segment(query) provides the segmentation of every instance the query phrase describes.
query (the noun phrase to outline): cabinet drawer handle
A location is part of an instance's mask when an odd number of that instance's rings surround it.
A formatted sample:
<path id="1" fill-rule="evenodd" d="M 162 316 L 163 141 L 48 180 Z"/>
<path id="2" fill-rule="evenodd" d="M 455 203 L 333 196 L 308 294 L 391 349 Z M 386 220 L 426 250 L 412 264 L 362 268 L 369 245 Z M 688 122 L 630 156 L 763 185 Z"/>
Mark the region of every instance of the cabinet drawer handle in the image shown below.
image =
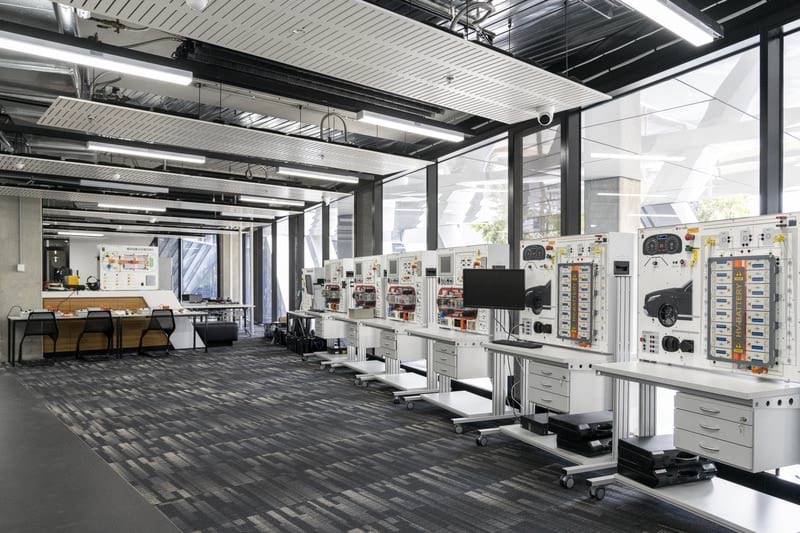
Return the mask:
<path id="1" fill-rule="evenodd" d="M 703 424 L 699 424 L 699 427 L 705 430 L 712 431 L 720 431 L 721 428 L 717 427 L 709 426 Z"/>
<path id="2" fill-rule="evenodd" d="M 713 414 L 719 414 L 721 410 L 708 408 L 701 406 L 699 406 L 699 409 L 704 412 L 706 413 Z"/>
<path id="3" fill-rule="evenodd" d="M 546 376 L 549 376 L 553 374 L 553 372 L 549 371 L 542 370 L 542 374 Z"/>
<path id="4" fill-rule="evenodd" d="M 554 400 L 545 398 L 541 397 L 540 400 L 547 403 L 552 403 L 552 401 Z"/>
<path id="5" fill-rule="evenodd" d="M 699 443 L 699 447 L 705 450 L 713 452 L 720 452 L 720 449 L 704 445 L 705 444 Z"/>
<path id="6" fill-rule="evenodd" d="M 544 383 L 540 383 L 540 386 L 544 388 L 552 388 L 552 385 L 550 384 Z"/>

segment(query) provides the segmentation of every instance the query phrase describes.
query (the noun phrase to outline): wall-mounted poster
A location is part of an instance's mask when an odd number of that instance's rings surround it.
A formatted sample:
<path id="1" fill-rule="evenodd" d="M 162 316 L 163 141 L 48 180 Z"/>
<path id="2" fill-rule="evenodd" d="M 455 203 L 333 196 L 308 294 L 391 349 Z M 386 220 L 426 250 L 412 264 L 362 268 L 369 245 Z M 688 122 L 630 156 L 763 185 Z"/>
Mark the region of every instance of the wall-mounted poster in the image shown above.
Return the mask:
<path id="1" fill-rule="evenodd" d="M 99 245 L 98 249 L 101 290 L 158 290 L 158 247 L 144 246 Z"/>

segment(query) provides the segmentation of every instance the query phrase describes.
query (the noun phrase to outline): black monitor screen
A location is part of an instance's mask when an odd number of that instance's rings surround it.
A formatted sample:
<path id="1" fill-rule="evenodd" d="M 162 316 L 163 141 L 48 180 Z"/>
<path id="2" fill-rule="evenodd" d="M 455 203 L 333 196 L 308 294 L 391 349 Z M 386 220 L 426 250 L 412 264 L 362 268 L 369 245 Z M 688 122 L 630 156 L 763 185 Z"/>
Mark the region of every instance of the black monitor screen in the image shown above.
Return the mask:
<path id="1" fill-rule="evenodd" d="M 463 304 L 465 308 L 481 308 L 515 310 L 525 310 L 525 277 L 524 270 L 518 269 L 464 269 L 463 274 Z"/>
<path id="2" fill-rule="evenodd" d="M 311 275 L 306 275 L 305 278 L 305 287 L 307 294 L 312 294 L 313 296 L 313 279 Z"/>

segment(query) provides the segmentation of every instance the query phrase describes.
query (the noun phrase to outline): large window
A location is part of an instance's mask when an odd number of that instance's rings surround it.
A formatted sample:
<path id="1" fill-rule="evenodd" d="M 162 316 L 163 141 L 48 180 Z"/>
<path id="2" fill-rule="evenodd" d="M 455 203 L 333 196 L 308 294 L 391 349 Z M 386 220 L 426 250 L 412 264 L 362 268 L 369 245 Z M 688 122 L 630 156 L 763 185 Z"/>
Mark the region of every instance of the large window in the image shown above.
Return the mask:
<path id="1" fill-rule="evenodd" d="M 322 207 L 318 206 L 308 210 L 304 214 L 304 267 L 322 267 Z"/>
<path id="2" fill-rule="evenodd" d="M 532 239 L 560 235 L 561 231 L 561 159 L 560 126 L 556 126 L 523 137 L 522 167 L 523 171 L 522 186 L 523 193 L 522 204 L 523 214 L 522 239 Z"/>
<path id="3" fill-rule="evenodd" d="M 273 278 L 272 259 L 274 252 L 274 245 L 272 235 L 272 226 L 263 227 L 262 250 L 262 277 L 263 283 L 262 306 L 263 315 L 262 320 L 265 325 L 276 320 L 272 313 L 273 292 L 272 288 L 273 286 L 272 282 Z"/>
<path id="4" fill-rule="evenodd" d="M 800 67 L 800 32 L 785 36 L 784 47 L 784 146 L 783 183 L 784 188 L 783 201 L 783 212 L 800 211 Z"/>
<path id="5" fill-rule="evenodd" d="M 331 203 L 329 207 L 330 233 L 330 259 L 347 258 L 352 258 L 354 251 L 353 241 L 354 237 L 353 219 L 354 211 L 354 197 L 351 195 Z"/>
<path id="6" fill-rule="evenodd" d="M 583 228 L 585 232 L 606 231 L 634 231 L 641 226 L 656 226 L 755 215 L 759 213 L 759 55 L 757 49 L 750 49 L 583 112 Z"/>
<path id="7" fill-rule="evenodd" d="M 289 307 L 289 282 L 290 278 L 289 265 L 289 256 L 290 252 L 289 243 L 289 220 L 288 217 L 277 222 L 277 242 L 275 248 L 277 251 L 277 270 L 276 274 L 278 283 L 277 316 L 279 318 L 284 316 Z"/>
<path id="8" fill-rule="evenodd" d="M 196 294 L 208 299 L 218 298 L 218 247 L 216 234 L 203 237 L 183 238 L 158 238 L 159 257 L 171 261 L 172 283 L 173 292 L 180 298 L 182 294 Z"/>
<path id="9" fill-rule="evenodd" d="M 242 277 L 242 302 L 245 304 L 251 304 L 252 280 L 252 265 L 253 261 L 252 256 L 252 233 L 242 233 Z"/>
<path id="10" fill-rule="evenodd" d="M 427 248 L 426 223 L 427 206 L 426 197 L 427 170 L 423 169 L 416 172 L 383 183 L 383 254 L 424 250 Z"/>
<path id="11" fill-rule="evenodd" d="M 508 243 L 508 215 L 507 202 L 508 180 L 508 153 L 507 138 L 503 138 L 440 162 L 438 166 L 438 233 L 439 247 L 453 247 L 486 243 Z"/>

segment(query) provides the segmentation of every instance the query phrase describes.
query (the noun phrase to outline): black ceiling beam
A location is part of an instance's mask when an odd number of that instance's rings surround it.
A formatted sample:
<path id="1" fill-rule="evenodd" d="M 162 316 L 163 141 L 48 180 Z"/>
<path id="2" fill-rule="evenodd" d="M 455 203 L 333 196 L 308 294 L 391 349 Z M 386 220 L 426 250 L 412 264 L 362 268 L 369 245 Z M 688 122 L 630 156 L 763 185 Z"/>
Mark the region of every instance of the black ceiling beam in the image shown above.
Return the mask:
<path id="1" fill-rule="evenodd" d="M 305 165 L 283 161 L 202 150 L 189 147 L 147 143 L 90 135 L 69 130 L 61 130 L 36 126 L 14 125 L 1 125 L 0 130 L 9 133 L 17 133 L 42 136 L 86 142 L 90 141 L 105 142 L 115 141 L 130 146 L 139 148 L 172 151 L 178 150 L 183 153 L 204 156 L 208 158 L 250 164 L 256 166 L 286 166 L 294 168 L 318 172 L 328 172 L 348 176 L 352 176 L 367 181 L 374 180 L 374 175 L 325 167 Z M 202 170 L 195 171 L 191 170 L 190 175 L 204 175 Z M 275 181 L 274 185 L 287 185 L 287 182 Z M 314 190 L 331 191 L 335 189 L 320 189 Z"/>
<path id="2" fill-rule="evenodd" d="M 194 223 L 211 228 L 215 227 L 207 224 L 203 225 L 203 221 L 211 220 L 229 222 L 233 224 L 241 223 L 268 224 L 274 221 L 278 217 L 252 219 L 248 217 L 228 217 L 220 218 L 219 213 L 206 211 L 173 210 L 166 214 L 163 213 L 147 215 L 157 218 L 162 217 L 175 217 L 196 220 L 192 224 Z M 67 207 L 60 207 L 48 205 L 43 205 L 44 209 L 64 211 L 71 210 L 77 210 L 88 213 L 96 213 L 107 215 L 110 220 L 117 220 L 113 218 L 116 212 L 106 211 L 98 209 Z M 116 223 L 122 224 L 136 221 L 128 221 L 120 220 Z M 62 200 L 45 200 L 45 202 L 65 202 Z M 83 217 L 88 218 L 96 220 L 96 217 Z M 140 212 L 137 214 L 144 214 Z"/>

